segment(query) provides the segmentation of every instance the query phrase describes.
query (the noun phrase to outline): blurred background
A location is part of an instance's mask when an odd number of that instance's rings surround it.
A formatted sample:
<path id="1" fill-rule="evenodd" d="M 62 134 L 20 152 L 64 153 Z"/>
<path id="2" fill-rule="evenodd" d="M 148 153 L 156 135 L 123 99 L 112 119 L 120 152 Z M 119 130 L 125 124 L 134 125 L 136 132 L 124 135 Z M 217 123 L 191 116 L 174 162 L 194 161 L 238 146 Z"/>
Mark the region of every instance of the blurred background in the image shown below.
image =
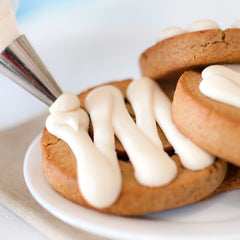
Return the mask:
<path id="1" fill-rule="evenodd" d="M 88 0 L 51 0 L 43 0 L 39 1 L 27 0 L 20 0 L 21 2 L 21 4 L 20 5 L 18 0 L 18 2 L 19 8 L 18 6 L 17 17 L 18 19 L 25 15 L 26 14 L 30 14 L 34 12 L 34 11 L 38 11 L 46 7 L 46 6 L 59 4 L 66 3 L 71 3 L 75 1 L 87 2 Z"/>
<path id="2" fill-rule="evenodd" d="M 16 17 L 21 31 L 25 34 L 63 90 L 78 93 L 89 87 L 102 83 L 131 77 L 137 79 L 140 75 L 138 61 L 140 54 L 147 48 L 156 43 L 159 32 L 167 27 L 174 26 L 186 27 L 195 20 L 210 18 L 214 20 L 223 28 L 229 27 L 240 18 L 239 12 L 240 0 L 122 0 L 43 0 L 39 1 L 25 0 L 20 0 Z M 11 127 L 48 110 L 46 106 L 4 76 L 0 75 L 1 86 L 0 103 L 0 130 Z"/>

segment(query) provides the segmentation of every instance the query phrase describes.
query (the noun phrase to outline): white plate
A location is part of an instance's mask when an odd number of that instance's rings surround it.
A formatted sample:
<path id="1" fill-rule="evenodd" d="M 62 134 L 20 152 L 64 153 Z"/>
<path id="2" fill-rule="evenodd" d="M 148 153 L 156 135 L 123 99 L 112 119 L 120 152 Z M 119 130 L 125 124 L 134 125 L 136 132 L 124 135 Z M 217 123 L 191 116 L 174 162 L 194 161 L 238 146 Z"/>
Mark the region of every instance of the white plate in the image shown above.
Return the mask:
<path id="1" fill-rule="evenodd" d="M 220 194 L 206 201 L 181 208 L 167 211 L 160 213 L 150 214 L 138 217 L 122 217 L 99 213 L 80 206 L 66 199 L 54 191 L 48 184 L 45 178 L 41 159 L 40 140 L 39 135 L 30 146 L 26 154 L 24 166 L 24 174 L 27 185 L 34 198 L 48 211 L 60 219 L 78 228 L 97 234 L 112 238 L 127 239 L 146 239 L 150 240 L 159 239 L 213 239 L 240 239 L 240 205 L 239 201 L 240 197 L 240 191 L 236 191 Z"/>

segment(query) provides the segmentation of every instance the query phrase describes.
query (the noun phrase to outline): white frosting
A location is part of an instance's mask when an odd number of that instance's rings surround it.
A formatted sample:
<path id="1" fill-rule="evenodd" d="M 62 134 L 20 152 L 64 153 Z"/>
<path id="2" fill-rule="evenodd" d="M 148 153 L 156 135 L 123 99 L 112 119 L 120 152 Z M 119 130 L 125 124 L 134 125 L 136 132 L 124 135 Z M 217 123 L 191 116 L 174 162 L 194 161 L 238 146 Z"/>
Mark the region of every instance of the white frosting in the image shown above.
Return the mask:
<path id="1" fill-rule="evenodd" d="M 152 141 L 158 145 L 160 140 L 158 136 L 155 119 L 165 134 L 167 138 L 179 156 L 183 166 L 189 169 L 193 170 L 197 170 L 202 169 L 211 165 L 214 160 L 214 156 L 207 153 L 200 148 L 187 138 L 181 133 L 179 131 L 174 124 L 171 118 L 171 103 L 169 99 L 157 84 L 156 82 L 148 78 L 142 78 L 138 80 L 131 83 L 128 89 L 127 94 L 128 98 L 132 105 L 137 118 L 136 122 L 139 127 Z"/>
<path id="2" fill-rule="evenodd" d="M 186 31 L 179 27 L 170 27 L 165 29 L 159 34 L 159 35 L 157 40 L 160 41 L 164 40 L 165 39 L 178 35 L 185 33 Z"/>
<path id="3" fill-rule="evenodd" d="M 143 185 L 152 187 L 165 185 L 174 179 L 177 173 L 177 167 L 173 160 L 164 152 L 162 144 L 157 131 L 156 120 L 161 127 L 178 154 L 183 165 L 190 169 L 198 170 L 208 166 L 213 163 L 213 156 L 206 153 L 181 134 L 174 125 L 171 119 L 171 104 L 169 100 L 155 82 L 147 78 L 143 78 L 132 82 L 127 89 L 127 96 L 134 110 L 136 117 L 136 125 L 126 108 L 123 96 L 119 89 L 112 86 L 107 86 L 99 87 L 89 93 L 85 101 L 86 108 L 90 115 L 94 131 L 94 141 L 93 143 L 88 134 L 89 119 L 87 113 L 79 107 L 80 105 L 78 98 L 73 93 L 63 93 L 50 108 L 51 115 L 47 118 L 46 125 L 49 132 L 62 139 L 70 146 L 76 157 L 79 186 L 80 190 L 87 201 L 94 206 L 99 208 L 106 207 L 114 203 L 117 199 L 121 191 L 122 180 L 115 148 L 114 135 L 116 135 L 124 147 L 134 168 L 134 173 L 137 180 Z"/>
<path id="4" fill-rule="evenodd" d="M 64 94 L 59 96 L 57 100 L 51 107 L 50 105 L 49 111 L 50 113 L 59 112 L 64 112 L 73 111 L 78 108 L 80 107 L 80 103 L 77 98 L 76 100 L 76 95 L 74 93 L 70 92 L 65 92 Z"/>
<path id="5" fill-rule="evenodd" d="M 240 108 L 240 67 L 239 63 L 234 65 L 213 65 L 208 67 L 203 70 L 202 75 L 203 80 L 201 82 L 199 86 L 200 91 L 205 95 L 215 100 Z"/>
<path id="6" fill-rule="evenodd" d="M 232 24 L 231 28 L 240 28 L 240 20 L 238 20 L 233 24 Z"/>
<path id="7" fill-rule="evenodd" d="M 58 98 L 51 108 L 51 115 L 47 118 L 46 125 L 48 131 L 59 138 L 64 140 L 71 148 L 77 160 L 77 172 L 79 187 L 85 199 L 91 204 L 96 207 L 102 208 L 110 205 L 115 202 L 119 195 L 121 190 L 121 174 L 118 165 L 114 163 L 118 159 L 113 154 L 110 159 L 109 156 L 105 156 L 93 143 L 88 134 L 89 118 L 86 112 L 80 108 L 79 109 L 80 104 L 78 99 L 74 94 L 65 93 Z M 65 102 L 64 112 L 62 111 L 61 104 L 59 102 Z M 72 106 L 77 106 L 74 110 Z"/>
<path id="8" fill-rule="evenodd" d="M 87 97 L 85 103 L 87 109 L 91 117 L 95 135 L 95 129 L 99 138 L 93 140 L 97 145 L 100 144 L 105 145 L 102 142 L 102 138 L 106 139 L 107 137 L 113 139 L 113 130 L 126 151 L 133 166 L 136 179 L 142 184 L 146 186 L 160 186 L 168 183 L 176 176 L 177 170 L 175 163 L 172 160 L 165 152 L 151 141 L 148 138 L 136 125 L 127 110 L 125 106 L 124 98 L 120 90 L 112 86 L 103 86 L 105 87 L 100 87 L 92 91 Z M 113 142 L 111 151 L 115 151 L 115 146 Z M 104 146 L 107 151 L 110 151 Z"/>
<path id="9" fill-rule="evenodd" d="M 0 39 L 0 51 L 4 50 L 8 45 L 18 37 L 20 36 L 20 34 L 16 21 L 14 14 L 11 8 L 10 4 L 8 0 L 0 0 L 0 34 L 1 32 Z"/>
<path id="10" fill-rule="evenodd" d="M 188 26 L 185 30 L 178 27 L 171 27 L 164 30 L 160 33 L 158 37 L 158 41 L 161 41 L 168 38 L 185 33 L 190 32 L 205 30 L 216 29 L 220 28 L 219 27 L 217 23 L 215 21 L 207 19 L 202 19 L 204 20 L 199 20 L 194 22 Z"/>
<path id="11" fill-rule="evenodd" d="M 207 96 L 218 101 L 240 108 L 240 65 L 237 64 L 233 65 L 215 65 L 207 67 L 202 73 L 203 80 L 200 84 L 199 88 L 202 93 Z M 168 28 L 162 31 L 158 38 L 158 42 L 163 40 L 183 33 L 190 32 L 212 29 L 217 29 L 219 28 L 218 24 L 214 21 L 205 19 L 207 20 L 199 20 L 194 22 L 188 26 L 186 30 L 180 29 L 182 28 L 176 27 Z M 238 20 L 230 27 L 235 28 L 240 28 L 240 20 Z M 177 144 L 174 149 L 181 145 Z M 182 151 L 182 146 L 178 151 Z"/>
<path id="12" fill-rule="evenodd" d="M 208 19 L 201 19 L 203 20 L 199 20 L 194 22 L 187 27 L 186 31 L 189 32 L 200 31 L 204 30 L 217 29 L 219 28 L 219 26 L 215 21 Z"/>

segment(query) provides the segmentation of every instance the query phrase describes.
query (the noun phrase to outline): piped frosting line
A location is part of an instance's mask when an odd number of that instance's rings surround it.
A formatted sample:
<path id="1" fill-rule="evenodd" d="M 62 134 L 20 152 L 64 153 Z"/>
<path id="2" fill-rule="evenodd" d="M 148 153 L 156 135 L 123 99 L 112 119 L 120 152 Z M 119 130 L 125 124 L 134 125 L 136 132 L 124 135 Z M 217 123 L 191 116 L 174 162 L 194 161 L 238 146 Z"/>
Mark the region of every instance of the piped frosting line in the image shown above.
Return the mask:
<path id="1" fill-rule="evenodd" d="M 171 115 L 171 103 L 169 99 L 155 81 L 148 78 L 142 78 L 138 80 L 131 83 L 127 91 L 127 95 L 132 105 L 138 119 L 145 119 L 146 122 L 144 124 L 138 124 L 137 120 L 137 124 L 141 130 L 143 130 L 148 137 L 154 142 L 158 144 L 159 138 L 157 131 L 156 124 L 156 120 L 159 125 L 163 131 L 168 140 L 171 144 L 180 158 L 181 163 L 188 169 L 194 170 L 198 170 L 203 169 L 213 164 L 215 157 L 208 153 L 203 150 L 195 144 L 189 139 L 184 136 L 176 127 L 172 120 Z M 143 129 L 142 125 L 145 127 Z"/>
<path id="2" fill-rule="evenodd" d="M 206 68 L 202 71 L 202 80 L 199 86 L 200 91 L 206 96 L 217 101 L 231 105 L 235 107 L 240 108 L 240 64 L 234 64 L 232 65 L 213 65 Z"/>
<path id="3" fill-rule="evenodd" d="M 79 189 L 86 200 L 92 205 L 99 208 L 104 208 L 114 203 L 117 199 L 121 191 L 122 181 L 119 166 L 112 164 L 112 161 L 117 161 L 116 156 L 112 155 L 110 159 L 99 150 L 92 141 L 88 133 L 89 122 L 89 118 L 86 112 L 80 108 L 80 103 L 78 99 L 74 94 L 69 93 L 65 93 L 59 97 L 50 109 L 51 114 L 46 121 L 46 126 L 49 132 L 66 142 L 72 150 L 76 158 L 77 164 L 77 172 Z M 64 103 L 64 108 L 60 103 Z M 71 107 L 75 105 L 75 109 Z M 68 103 L 70 103 L 68 107 Z"/>
<path id="4" fill-rule="evenodd" d="M 125 105 L 124 98 L 120 90 L 112 86 L 103 86 L 105 87 L 100 87 L 92 91 L 87 97 L 85 101 L 85 104 L 93 122 L 98 121 L 100 112 L 104 110 L 106 111 L 104 115 L 108 118 L 107 122 L 112 126 L 116 135 L 125 149 L 134 168 L 134 173 L 136 178 L 142 185 L 149 186 L 160 186 L 168 183 L 175 178 L 177 171 L 176 165 L 170 157 L 165 153 L 163 149 L 158 147 L 151 141 L 148 138 L 136 125 L 127 110 Z M 98 128 L 94 128 L 97 132 L 101 130 L 101 123 Z M 99 106 L 97 108 L 94 103 L 97 101 Z M 112 109 L 108 106 L 112 104 Z M 95 138 L 93 142 L 96 142 Z"/>

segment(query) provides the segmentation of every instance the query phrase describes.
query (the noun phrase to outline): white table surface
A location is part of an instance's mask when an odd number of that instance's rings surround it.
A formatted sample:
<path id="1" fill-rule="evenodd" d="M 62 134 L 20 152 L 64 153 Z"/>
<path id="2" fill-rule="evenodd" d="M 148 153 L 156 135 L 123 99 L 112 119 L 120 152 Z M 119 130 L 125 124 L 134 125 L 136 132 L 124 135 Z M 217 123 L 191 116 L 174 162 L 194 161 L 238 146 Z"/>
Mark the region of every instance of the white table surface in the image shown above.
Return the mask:
<path id="1" fill-rule="evenodd" d="M 119 80 L 130 77 L 136 78 L 140 76 L 138 65 L 138 57 L 147 47 L 154 44 L 159 32 L 166 27 L 175 26 L 185 27 L 195 20 L 209 18 L 217 21 L 222 28 L 226 28 L 239 19 L 239 12 L 240 2 L 236 0 L 223 1 L 213 0 L 190 1 L 186 0 L 179 1 L 173 0 L 164 1 L 146 0 L 118 0 L 114 1 L 107 0 L 103 1 L 84 1 L 71 8 L 70 4 L 63 7 L 54 5 L 30 14 L 19 21 L 20 28 L 27 36 L 63 90 L 68 91 L 79 92 L 91 86 L 111 80 Z M 46 106 L 11 81 L 1 75 L 0 114 L 0 130 L 8 128 L 23 122 L 43 111 L 47 110 Z M 0 204 L 0 238 L 5 240 L 12 239 L 25 239 L 45 240 L 44 236 Z"/>
<path id="2" fill-rule="evenodd" d="M 31 226 L 23 221 L 22 219 L 17 216 L 12 212 L 6 208 L 1 204 L 0 205 L 0 235 L 1 239 L 8 240 L 19 239 L 23 239 L 46 240 L 48 239 Z"/>

